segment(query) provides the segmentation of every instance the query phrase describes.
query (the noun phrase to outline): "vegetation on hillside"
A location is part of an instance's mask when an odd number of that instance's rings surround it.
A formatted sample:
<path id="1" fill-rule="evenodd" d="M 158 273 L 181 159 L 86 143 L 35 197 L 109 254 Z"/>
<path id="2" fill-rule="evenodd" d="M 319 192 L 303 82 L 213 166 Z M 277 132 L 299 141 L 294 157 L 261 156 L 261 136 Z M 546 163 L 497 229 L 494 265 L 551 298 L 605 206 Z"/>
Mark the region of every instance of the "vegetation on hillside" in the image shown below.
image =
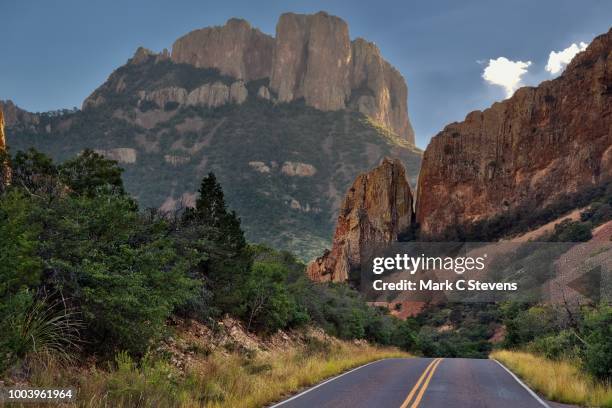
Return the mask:
<path id="1" fill-rule="evenodd" d="M 156 62 L 153 56 L 146 63 L 125 65 L 116 70 L 107 83 L 96 91 L 105 101 L 98 106 L 60 115 L 41 115 L 37 128 L 7 128 L 8 143 L 15 150 L 34 147 L 60 162 L 70 159 L 87 148 L 105 150 L 120 148 L 134 149 L 136 162 L 122 163 L 125 188 L 144 208 L 161 206 L 181 200 L 183 193 L 196 194 L 199 180 L 213 171 L 222 185 L 228 205 L 240 215 L 247 240 L 291 251 L 305 261 L 321 254 L 330 242 L 340 202 L 357 175 L 377 165 L 384 155 L 401 158 L 413 185 L 418 175 L 421 153 L 359 113 L 347 111 L 323 112 L 308 106 L 303 102 L 273 103 L 256 97 L 259 85 L 267 85 L 266 80 L 248 82 L 249 97 L 242 105 L 228 104 L 215 108 L 200 106 L 156 106 L 154 102 L 139 102 L 139 92 L 175 86 L 190 90 L 203 84 L 219 81 L 228 83 L 229 79 L 213 69 L 206 69 L 165 61 Z M 312 165 L 317 172 L 310 176 L 292 176 L 281 171 L 286 162 Z M 251 163 L 261 162 L 267 170 L 258 171 Z"/>
<path id="2" fill-rule="evenodd" d="M 12 160 L 13 182 L 0 196 L 0 358 L 0 373 L 5 378 L 21 381 L 33 381 L 35 372 L 43 376 L 67 375 L 78 361 L 89 360 L 98 373 L 77 380 L 84 391 L 94 381 L 103 381 L 106 399 L 128 404 L 133 388 L 113 388 L 121 378 L 135 387 L 151 387 L 160 393 L 189 388 L 196 381 L 207 387 L 226 387 L 230 385 L 212 383 L 242 373 L 242 361 L 236 356 L 236 364 L 217 368 L 220 378 L 190 377 L 183 384 L 168 380 L 171 371 L 167 357 L 153 352 L 173 335 L 168 322 L 175 318 L 195 320 L 214 328 L 217 320 L 227 314 L 240 318 L 247 329 L 265 337 L 278 331 L 316 326 L 341 339 L 363 339 L 383 345 L 398 345 L 407 350 L 414 346 L 411 325 L 392 317 L 385 310 L 369 307 L 357 292 L 343 284 L 314 284 L 305 276 L 303 263 L 289 252 L 279 252 L 264 246 L 247 244 L 236 213 L 228 209 L 221 186 L 212 173 L 202 179 L 195 208 L 172 214 L 163 214 L 156 210 L 139 210 L 137 203 L 125 193 L 118 164 L 89 150 L 59 165 L 38 151 L 17 152 Z M 337 352 L 329 348 L 311 361 L 299 350 L 288 351 L 266 363 L 283 370 L 282 375 L 292 374 L 268 393 L 255 392 L 253 401 L 268 400 L 346 368 L 396 351 L 363 348 L 363 356 L 350 355 L 354 351 L 347 343 Z M 216 403 L 225 406 L 253 391 L 267 374 L 254 379 L 244 378 L 244 390 L 226 389 Z M 302 364 L 312 365 L 312 372 L 306 375 L 297 373 Z M 219 358 L 213 356 L 206 367 L 212 370 Z M 40 373 L 44 367 L 56 367 L 56 373 Z M 268 381 L 277 381 L 279 375 L 274 368 Z"/>
<path id="3" fill-rule="evenodd" d="M 577 208 L 588 206 L 589 210 L 583 211 L 580 222 L 572 222 L 562 227 L 567 230 L 564 235 L 558 234 L 552 237 L 541 237 L 547 241 L 583 242 L 589 238 L 585 231 L 612 219 L 612 183 L 607 181 L 572 194 L 565 194 L 558 198 L 552 203 L 542 208 L 535 206 L 531 203 L 525 203 L 518 207 L 499 214 L 494 217 L 476 222 L 467 226 L 457 225 L 450 226 L 441 236 L 434 239 L 445 241 L 488 242 L 526 232 L 559 218 Z M 419 238 L 423 240 L 433 239 L 419 234 Z"/>

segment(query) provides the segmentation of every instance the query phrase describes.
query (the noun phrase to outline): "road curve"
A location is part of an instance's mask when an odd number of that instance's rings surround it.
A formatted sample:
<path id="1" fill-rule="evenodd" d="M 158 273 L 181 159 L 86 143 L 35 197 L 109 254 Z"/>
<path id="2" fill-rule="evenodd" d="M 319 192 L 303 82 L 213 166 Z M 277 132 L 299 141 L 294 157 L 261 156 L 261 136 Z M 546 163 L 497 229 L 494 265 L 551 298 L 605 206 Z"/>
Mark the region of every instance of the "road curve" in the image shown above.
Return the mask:
<path id="1" fill-rule="evenodd" d="M 540 408 L 549 406 L 524 385 L 509 371 L 494 360 L 464 359 L 455 359 L 410 358 L 380 360 L 361 367 L 322 383 L 275 405 L 270 408 L 341 408 L 345 407 L 358 408 L 482 408 L 486 407 L 503 408 Z"/>

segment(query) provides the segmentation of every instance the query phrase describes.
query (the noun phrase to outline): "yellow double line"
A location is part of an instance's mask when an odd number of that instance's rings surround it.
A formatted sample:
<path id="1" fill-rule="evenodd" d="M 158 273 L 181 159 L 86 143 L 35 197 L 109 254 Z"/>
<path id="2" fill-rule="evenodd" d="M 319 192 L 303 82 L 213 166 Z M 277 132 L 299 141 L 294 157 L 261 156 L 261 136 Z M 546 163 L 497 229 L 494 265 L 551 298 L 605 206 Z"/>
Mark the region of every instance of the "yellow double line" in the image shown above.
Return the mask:
<path id="1" fill-rule="evenodd" d="M 443 359 L 441 358 L 436 358 L 430 363 L 424 371 L 421 376 L 412 389 L 403 403 L 400 408 L 417 408 L 426 390 L 435 371 Z M 410 404 L 416 393 L 416 397 L 411 406 Z"/>

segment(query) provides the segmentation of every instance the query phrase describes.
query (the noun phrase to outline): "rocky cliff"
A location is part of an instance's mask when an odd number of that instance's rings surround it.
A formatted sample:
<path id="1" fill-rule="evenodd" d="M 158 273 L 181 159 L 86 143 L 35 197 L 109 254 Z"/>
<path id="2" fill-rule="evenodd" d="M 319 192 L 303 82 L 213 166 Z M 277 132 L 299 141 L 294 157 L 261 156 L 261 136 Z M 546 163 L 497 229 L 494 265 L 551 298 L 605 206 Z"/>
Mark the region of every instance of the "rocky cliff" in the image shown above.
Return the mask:
<path id="1" fill-rule="evenodd" d="M 4 127 L 5 129 L 5 123 L 4 118 L 3 111 L 4 110 L 0 109 L 0 191 L 5 186 L 10 183 L 11 175 L 11 171 L 8 162 L 7 158 L 5 156 L 7 150 L 7 146 L 6 141 Z"/>
<path id="2" fill-rule="evenodd" d="M 3 111 L 5 126 L 8 127 L 18 127 L 25 130 L 26 129 L 30 130 L 39 125 L 40 121 L 38 115 L 26 111 L 18 107 L 10 100 L 5 100 L 7 101 L 0 100 L 0 111 Z"/>
<path id="3" fill-rule="evenodd" d="M 312 280 L 342 282 L 348 280 L 350 271 L 360 266 L 360 253 L 363 245 L 375 243 L 385 243 L 397 241 L 399 234 L 408 230 L 413 220 L 413 198 L 410 187 L 407 181 L 404 167 L 399 160 L 385 158 L 379 166 L 366 173 L 359 175 L 347 193 L 340 209 L 333 240 L 331 251 L 327 251 L 308 265 L 307 274 Z"/>
<path id="4" fill-rule="evenodd" d="M 487 219 L 518 207 L 539 208 L 555 201 L 563 194 L 576 192 L 612 177 L 612 31 L 597 37 L 585 51 L 577 55 L 559 78 L 541 83 L 538 87 L 522 87 L 512 97 L 485 110 L 469 113 L 463 122 L 450 124 L 432 139 L 425 152 L 419 177 L 416 214 L 422 233 L 431 236 L 439 235 L 449 227 Z"/>
<path id="5" fill-rule="evenodd" d="M 277 24 L 275 39 L 252 27 L 245 20 L 231 19 L 223 26 L 196 30 L 178 39 L 173 45 L 171 57 L 174 62 L 188 64 L 201 68 L 216 68 L 221 74 L 246 82 L 265 78 L 269 79 L 269 87 L 260 88 L 257 93 L 269 100 L 271 91 L 279 102 L 289 102 L 303 99 L 307 105 L 326 111 L 338 110 L 348 108 L 362 112 L 414 145 L 414 133 L 407 115 L 407 86 L 401 74 L 383 59 L 377 46 L 362 39 L 350 40 L 348 25 L 341 19 L 323 12 L 312 15 L 288 13 L 281 15 Z"/>
<path id="6" fill-rule="evenodd" d="M 201 68 L 217 68 L 222 74 L 247 81 L 258 79 L 270 76 L 272 57 L 275 43 L 274 38 L 263 33 L 257 29 L 251 27 L 247 21 L 240 19 L 232 18 L 223 26 L 205 28 L 193 31 L 175 41 L 172 48 L 171 59 L 178 63 L 186 63 Z"/>

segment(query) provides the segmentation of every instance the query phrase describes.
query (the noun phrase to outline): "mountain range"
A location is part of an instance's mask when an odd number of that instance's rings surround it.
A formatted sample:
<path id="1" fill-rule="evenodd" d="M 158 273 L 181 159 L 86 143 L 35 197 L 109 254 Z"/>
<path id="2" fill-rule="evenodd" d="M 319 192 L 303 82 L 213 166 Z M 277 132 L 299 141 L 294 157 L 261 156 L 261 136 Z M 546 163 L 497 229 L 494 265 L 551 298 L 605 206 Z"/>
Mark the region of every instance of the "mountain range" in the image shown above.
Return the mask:
<path id="1" fill-rule="evenodd" d="M 154 52 L 140 47 L 126 64 L 118 68 L 83 103 L 82 110 L 39 113 L 25 112 L 9 101 L 0 102 L 5 114 L 8 144 L 13 152 L 34 146 L 61 162 L 88 147 L 118 162 L 123 166 L 126 189 L 145 207 L 158 207 L 169 212 L 194 203 L 198 182 L 209 172 L 214 172 L 224 188 L 229 206 L 239 214 L 248 239 L 293 251 L 305 259 L 312 258 L 328 246 L 343 195 L 358 174 L 376 165 L 385 156 L 397 157 L 406 166 L 412 185 L 416 185 L 422 151 L 414 146 L 414 133 L 407 114 L 407 86 L 401 74 L 383 59 L 376 45 L 361 39 L 350 40 L 347 24 L 340 18 L 321 12 L 313 15 L 284 14 L 279 17 L 275 38 L 263 33 L 244 20 L 231 18 L 225 25 L 195 30 L 176 40 L 171 51 Z"/>

